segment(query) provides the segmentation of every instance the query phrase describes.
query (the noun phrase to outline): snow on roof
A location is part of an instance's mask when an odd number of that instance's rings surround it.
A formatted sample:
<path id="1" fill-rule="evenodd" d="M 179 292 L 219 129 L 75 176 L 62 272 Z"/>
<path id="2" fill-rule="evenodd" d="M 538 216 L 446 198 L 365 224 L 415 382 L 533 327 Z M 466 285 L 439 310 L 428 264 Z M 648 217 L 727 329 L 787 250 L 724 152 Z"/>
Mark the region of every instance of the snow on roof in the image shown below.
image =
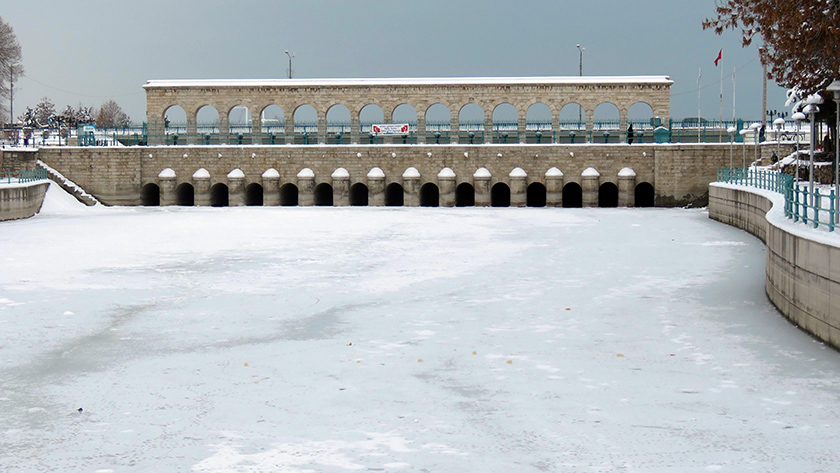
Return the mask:
<path id="1" fill-rule="evenodd" d="M 175 178 L 176 174 L 174 170 L 170 168 L 166 168 L 159 173 L 158 177 L 161 178 Z"/>
<path id="2" fill-rule="evenodd" d="M 386 176 L 385 175 L 381 168 L 377 167 L 374 167 L 368 172 L 367 177 L 370 178 L 383 178 Z"/>
<path id="3" fill-rule="evenodd" d="M 233 179 L 241 179 L 245 177 L 244 173 L 241 169 L 237 168 L 228 173 L 226 178 Z"/>
<path id="4" fill-rule="evenodd" d="M 187 80 L 149 80 L 143 85 L 143 89 L 190 87 L 301 87 L 324 86 L 385 86 L 450 85 L 519 85 L 542 84 L 570 85 L 581 84 L 636 84 L 641 83 L 670 85 L 674 83 L 668 75 L 650 75 L 648 76 L 544 76 L 522 77 L 449 77 L 427 78 L 333 78 L 293 79 L 209 79 Z"/>
<path id="5" fill-rule="evenodd" d="M 339 167 L 341 168 L 337 168 L 332 174 L 331 177 L 335 179 L 340 179 L 349 178 L 349 172 L 344 168 Z"/>
<path id="6" fill-rule="evenodd" d="M 584 170 L 581 174 L 582 177 L 598 177 L 601 175 L 600 174 L 596 169 L 592 167 L 588 167 L 588 168 Z"/>
<path id="7" fill-rule="evenodd" d="M 484 167 L 480 167 L 474 174 L 475 179 L 476 178 L 490 178 L 491 174 L 489 170 L 488 170 Z"/>
<path id="8" fill-rule="evenodd" d="M 626 168 L 621 169 L 618 174 L 618 177 L 635 177 L 636 175 L 635 171 L 628 167 L 624 167 Z"/>
<path id="9" fill-rule="evenodd" d="M 521 168 L 520 167 L 516 167 L 510 172 L 509 177 L 516 178 L 522 178 L 527 177 L 527 173 Z"/>
<path id="10" fill-rule="evenodd" d="M 408 167 L 403 174 L 403 178 L 420 178 L 420 174 L 418 170 L 414 167 Z"/>
<path id="11" fill-rule="evenodd" d="M 210 175 L 208 171 L 204 168 L 200 168 L 191 176 L 195 179 L 209 179 Z"/>
<path id="12" fill-rule="evenodd" d="M 456 176 L 454 172 L 451 168 L 447 167 L 444 167 L 438 174 L 438 178 L 455 178 Z"/>
<path id="13" fill-rule="evenodd" d="M 298 178 L 314 178 L 315 176 L 314 172 L 309 168 L 303 168 L 297 175 Z"/>
<path id="14" fill-rule="evenodd" d="M 563 177 L 564 175 L 560 169 L 556 167 L 551 167 L 545 174 L 546 177 Z"/>
<path id="15" fill-rule="evenodd" d="M 262 178 L 271 179 L 275 179 L 280 177 L 280 175 L 278 171 L 274 168 L 270 168 L 262 174 Z"/>

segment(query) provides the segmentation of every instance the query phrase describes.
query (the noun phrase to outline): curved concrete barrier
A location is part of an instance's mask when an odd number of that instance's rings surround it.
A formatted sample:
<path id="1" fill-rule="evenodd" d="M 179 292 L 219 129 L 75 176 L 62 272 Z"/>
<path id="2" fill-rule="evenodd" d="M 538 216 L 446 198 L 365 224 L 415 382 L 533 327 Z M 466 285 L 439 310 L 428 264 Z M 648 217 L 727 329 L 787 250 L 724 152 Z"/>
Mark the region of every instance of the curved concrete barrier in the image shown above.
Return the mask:
<path id="1" fill-rule="evenodd" d="M 709 214 L 710 218 L 741 228 L 760 238 L 767 245 L 766 280 L 766 291 L 769 298 L 782 314 L 799 327 L 836 349 L 840 349 L 840 238 L 809 229 L 803 224 L 795 224 L 784 216 L 784 197 L 774 192 L 719 183 L 712 183 L 709 190 Z"/>
<path id="2" fill-rule="evenodd" d="M 0 221 L 26 218 L 31 217 L 40 211 L 44 199 L 45 193 L 49 185 L 49 181 L 41 180 L 41 181 L 19 184 L 6 184 L 0 185 Z"/>

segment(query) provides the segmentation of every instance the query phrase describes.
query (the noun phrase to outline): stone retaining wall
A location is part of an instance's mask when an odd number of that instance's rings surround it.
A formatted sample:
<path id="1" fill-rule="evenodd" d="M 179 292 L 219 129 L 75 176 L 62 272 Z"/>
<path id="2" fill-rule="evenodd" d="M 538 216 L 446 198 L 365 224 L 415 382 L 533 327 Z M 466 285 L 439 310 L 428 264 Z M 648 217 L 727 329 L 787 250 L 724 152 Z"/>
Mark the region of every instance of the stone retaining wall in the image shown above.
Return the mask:
<path id="1" fill-rule="evenodd" d="M 781 195 L 767 191 L 715 183 L 709 187 L 709 214 L 711 218 L 746 230 L 764 241 L 767 247 L 766 280 L 766 290 L 769 298 L 782 314 L 798 326 L 836 349 L 840 349 L 840 244 L 833 242 L 833 236 L 812 232 L 803 224 L 800 229 L 783 215 L 784 199 Z"/>
<path id="2" fill-rule="evenodd" d="M 40 211 L 46 191 L 49 185 L 49 181 L 39 181 L 23 184 L 6 184 L 0 185 L 0 221 L 12 220 L 31 217 Z"/>

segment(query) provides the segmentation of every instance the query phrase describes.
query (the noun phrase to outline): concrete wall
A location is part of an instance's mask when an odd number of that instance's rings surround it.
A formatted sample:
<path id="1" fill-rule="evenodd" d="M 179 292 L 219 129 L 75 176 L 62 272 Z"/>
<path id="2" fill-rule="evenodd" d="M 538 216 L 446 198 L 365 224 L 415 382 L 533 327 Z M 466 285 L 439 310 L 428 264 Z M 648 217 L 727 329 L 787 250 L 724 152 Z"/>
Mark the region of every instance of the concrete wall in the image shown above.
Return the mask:
<path id="1" fill-rule="evenodd" d="M 408 167 L 416 167 L 420 174 L 418 186 L 431 182 L 441 187 L 437 176 L 443 167 L 450 167 L 456 174 L 455 185 L 463 183 L 475 184 L 474 174 L 479 167 L 486 167 L 490 172 L 489 188 L 499 181 L 511 185 L 510 171 L 519 166 L 527 173 L 525 185 L 537 182 L 547 185 L 545 173 L 554 166 L 564 173 L 563 184 L 573 183 L 582 184 L 581 172 L 592 166 L 600 173 L 598 184 L 609 182 L 626 189 L 627 183 L 618 184 L 618 172 L 627 166 L 636 173 L 634 184 L 649 183 L 654 187 L 657 206 L 707 205 L 708 184 L 716 179 L 717 168 L 728 166 L 728 146 L 716 144 L 694 145 L 570 145 L 550 144 L 546 145 L 331 145 L 221 146 L 97 147 L 47 147 L 35 152 L 31 159 L 39 158 L 107 205 L 139 205 L 142 186 L 151 183 L 160 184 L 159 173 L 168 167 L 176 171 L 175 186 L 185 182 L 195 185 L 192 175 L 201 167 L 210 171 L 210 185 L 218 183 L 228 184 L 227 174 L 238 168 L 244 172 L 243 188 L 251 183 L 262 183 L 262 173 L 272 167 L 280 173 L 279 184 L 290 183 L 298 184 L 297 173 L 308 167 L 315 173 L 314 184 L 332 183 L 332 172 L 341 167 L 349 172 L 349 185 L 367 182 L 367 173 L 374 167 L 380 167 L 385 173 L 384 185 L 403 182 L 402 175 Z M 308 202 L 302 194 L 300 203 Z"/>
<path id="2" fill-rule="evenodd" d="M 783 196 L 764 191 L 717 184 L 711 184 L 709 196 L 709 212 L 710 218 L 744 229 L 762 239 L 767 246 L 766 289 L 769 298 L 782 314 L 798 326 L 836 349 L 840 349 L 840 244 L 834 243 L 829 236 L 810 231 L 803 225 L 800 229 L 783 216 Z"/>
<path id="3" fill-rule="evenodd" d="M 45 193 L 49 185 L 49 181 L 40 181 L 24 184 L 4 184 L 0 185 L 0 221 L 28 218 L 39 212 L 42 205 Z"/>

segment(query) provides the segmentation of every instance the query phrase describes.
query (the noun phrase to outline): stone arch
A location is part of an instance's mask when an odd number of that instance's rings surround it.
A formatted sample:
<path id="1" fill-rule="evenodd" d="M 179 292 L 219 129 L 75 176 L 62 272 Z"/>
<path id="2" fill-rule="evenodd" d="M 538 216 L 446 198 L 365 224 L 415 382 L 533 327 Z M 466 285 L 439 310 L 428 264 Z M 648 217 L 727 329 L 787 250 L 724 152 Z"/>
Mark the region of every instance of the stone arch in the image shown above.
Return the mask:
<path id="1" fill-rule="evenodd" d="M 149 183 L 141 188 L 141 205 L 146 206 L 160 206 L 160 188 L 157 184 L 153 183 Z"/>
<path id="2" fill-rule="evenodd" d="M 618 207 L 619 193 L 617 185 L 611 182 L 606 182 L 600 185 L 598 193 L 598 207 Z"/>
<path id="3" fill-rule="evenodd" d="M 635 186 L 634 195 L 635 193 L 635 207 L 653 207 L 655 204 L 655 193 L 653 185 L 647 182 L 642 182 Z"/>
<path id="4" fill-rule="evenodd" d="M 618 130 L 620 122 L 620 111 L 617 105 L 611 102 L 601 102 L 595 109 L 593 113 L 593 122 L 594 130 Z"/>
<path id="5" fill-rule="evenodd" d="M 378 104 L 374 103 L 368 103 L 359 110 L 359 121 L 362 133 L 370 133 L 372 124 L 380 124 L 385 122 L 383 109 Z"/>
<path id="6" fill-rule="evenodd" d="M 171 105 L 164 110 L 161 116 L 161 118 L 164 124 L 165 132 L 168 134 L 172 133 L 181 134 L 186 133 L 189 119 L 184 108 L 179 105 Z"/>
<path id="7" fill-rule="evenodd" d="M 369 190 L 367 186 L 363 183 L 356 183 L 351 186 L 349 190 L 349 205 L 354 206 L 369 206 Z"/>
<path id="8" fill-rule="evenodd" d="M 627 110 L 628 130 L 631 124 L 633 127 L 633 137 L 628 136 L 628 142 L 631 138 L 635 141 L 640 142 L 646 138 L 653 139 L 652 133 L 654 128 L 653 121 L 654 115 L 652 106 L 646 102 L 642 101 L 632 104 Z"/>
<path id="9" fill-rule="evenodd" d="M 387 185 L 385 189 L 384 200 L 384 206 L 404 206 L 404 189 L 402 185 L 398 183 L 392 183 Z"/>
<path id="10" fill-rule="evenodd" d="M 460 207 L 475 206 L 475 190 L 473 185 L 468 183 L 461 183 L 456 187 L 455 194 L 455 203 L 456 207 Z"/>
<path id="11" fill-rule="evenodd" d="M 246 134 L 251 133 L 253 121 L 252 122 L 251 110 L 246 106 L 242 104 L 236 104 L 229 108 L 227 115 L 227 119 L 230 133 L 235 134 Z"/>
<path id="12" fill-rule="evenodd" d="M 213 105 L 205 104 L 197 109 L 195 113 L 195 117 L 197 128 L 198 135 L 217 134 L 220 132 L 220 115 L 217 109 Z"/>
<path id="13" fill-rule="evenodd" d="M 344 134 L 345 133 L 350 133 L 351 115 L 350 109 L 345 105 L 341 103 L 335 103 L 328 108 L 326 112 L 327 133 L 331 134 L 340 133 Z"/>
<path id="14" fill-rule="evenodd" d="M 419 205 L 422 207 L 439 207 L 440 195 L 438 186 L 433 183 L 427 183 L 421 186 L 419 194 Z"/>
<path id="15" fill-rule="evenodd" d="M 286 183 L 281 186 L 279 190 L 280 198 L 280 206 L 297 206 L 299 197 L 299 191 L 296 185 L 291 183 Z"/>
<path id="16" fill-rule="evenodd" d="M 318 113 L 314 106 L 307 104 L 299 104 L 294 110 L 292 115 L 294 126 L 294 133 L 296 136 L 296 142 L 307 144 L 318 140 L 309 138 L 310 135 L 317 136 L 318 128 Z"/>
<path id="17" fill-rule="evenodd" d="M 458 131 L 479 133 L 484 131 L 484 124 L 485 116 L 484 109 L 479 105 L 473 102 L 465 104 L 458 110 Z"/>
<path id="18" fill-rule="evenodd" d="M 330 206 L 334 205 L 333 188 L 329 183 L 322 183 L 315 186 L 314 193 L 314 205 L 319 206 Z"/>
<path id="19" fill-rule="evenodd" d="M 246 206 L 264 206 L 264 191 L 263 186 L 257 183 L 252 183 L 245 187 L 245 202 L 244 202 Z"/>
<path id="20" fill-rule="evenodd" d="M 417 126 L 418 118 L 418 114 L 415 107 L 407 103 L 401 103 L 395 107 L 391 115 L 391 123 L 408 123 L 412 128 Z M 413 128 L 412 131 L 416 131 Z"/>
<path id="21" fill-rule="evenodd" d="M 492 186 L 490 203 L 492 207 L 510 207 L 511 203 L 511 194 L 510 187 L 506 183 L 500 182 Z"/>
<path id="22" fill-rule="evenodd" d="M 526 194 L 526 205 L 529 207 L 545 207 L 547 204 L 547 193 L 545 185 L 539 182 L 534 182 L 527 187 Z"/>
<path id="23" fill-rule="evenodd" d="M 217 183 L 210 188 L 210 205 L 214 207 L 225 207 L 229 206 L 229 190 L 228 186 L 222 183 Z"/>
<path id="24" fill-rule="evenodd" d="M 586 111 L 582 104 L 575 102 L 569 102 L 562 106 L 558 114 L 558 123 L 560 131 L 571 131 L 580 132 L 585 130 L 585 125 L 588 119 Z"/>
<path id="25" fill-rule="evenodd" d="M 426 110 L 424 115 L 426 124 L 428 130 L 431 124 L 442 129 L 445 128 L 447 132 L 451 126 L 451 118 L 452 114 L 450 108 L 444 104 L 439 102 L 430 105 Z"/>
<path id="26" fill-rule="evenodd" d="M 526 111 L 526 131 L 537 131 L 550 132 L 552 128 L 552 110 L 548 105 L 542 102 L 537 102 L 530 104 Z"/>
<path id="27" fill-rule="evenodd" d="M 183 206 L 195 206 L 195 193 L 193 185 L 185 182 L 178 185 L 175 191 L 176 197 L 176 205 Z"/>
<path id="28" fill-rule="evenodd" d="M 562 191 L 562 202 L 564 208 L 582 208 L 582 187 L 577 182 L 570 182 L 565 184 Z"/>
<path id="29" fill-rule="evenodd" d="M 492 110 L 492 120 L 494 131 L 501 125 L 513 126 L 514 125 L 518 126 L 519 114 L 519 110 L 512 104 L 508 102 L 500 102 Z"/>
<path id="30" fill-rule="evenodd" d="M 260 119 L 261 129 L 263 133 L 283 133 L 285 130 L 285 114 L 283 108 L 276 104 L 269 104 L 260 111 Z"/>

